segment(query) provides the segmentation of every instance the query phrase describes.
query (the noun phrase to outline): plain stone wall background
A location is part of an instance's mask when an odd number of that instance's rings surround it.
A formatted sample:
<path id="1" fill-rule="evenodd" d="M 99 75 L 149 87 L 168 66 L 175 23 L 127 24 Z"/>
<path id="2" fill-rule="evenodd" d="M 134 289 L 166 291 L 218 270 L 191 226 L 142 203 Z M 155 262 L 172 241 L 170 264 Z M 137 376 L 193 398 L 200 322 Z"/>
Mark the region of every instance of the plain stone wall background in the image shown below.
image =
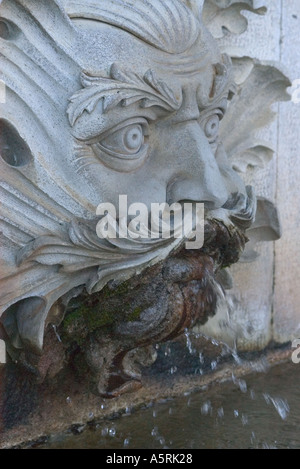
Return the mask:
<path id="1" fill-rule="evenodd" d="M 278 135 L 277 182 L 276 201 L 281 214 L 283 229 L 282 239 L 275 244 L 275 278 L 273 320 L 273 331 L 274 339 L 282 342 L 286 340 L 300 337 L 300 194 L 300 104 L 282 103 L 280 107 L 278 122 Z M 280 60 L 287 69 L 292 80 L 300 79 L 300 0 L 281 0 L 281 33 Z"/>
<path id="2" fill-rule="evenodd" d="M 255 262 L 245 264 L 239 263 L 230 269 L 234 279 L 234 288 L 229 295 L 232 305 L 231 317 L 234 328 L 233 335 L 240 349 L 252 349 L 263 348 L 272 340 L 283 343 L 300 336 L 300 316 L 299 312 L 300 298 L 300 132 L 300 103 L 285 102 L 274 106 L 274 110 L 278 112 L 277 118 L 271 126 L 261 133 L 262 137 L 271 143 L 276 150 L 275 156 L 265 169 L 256 171 L 247 175 L 248 182 L 255 186 L 257 194 L 265 197 L 276 203 L 281 219 L 283 235 L 279 241 L 258 243 L 255 249 L 261 254 Z M 260 3 L 266 5 L 269 10 L 264 17 L 244 12 L 249 22 L 248 30 L 240 36 L 225 38 L 221 42 L 225 45 L 234 45 L 242 48 L 244 54 L 263 60 L 279 62 L 280 68 L 292 81 L 300 78 L 300 0 L 265 0 Z M 214 327 L 226 314 L 223 310 L 208 326 Z M 225 332 L 218 330 L 215 334 L 220 337 Z M 203 332 L 208 331 L 205 325 Z"/>

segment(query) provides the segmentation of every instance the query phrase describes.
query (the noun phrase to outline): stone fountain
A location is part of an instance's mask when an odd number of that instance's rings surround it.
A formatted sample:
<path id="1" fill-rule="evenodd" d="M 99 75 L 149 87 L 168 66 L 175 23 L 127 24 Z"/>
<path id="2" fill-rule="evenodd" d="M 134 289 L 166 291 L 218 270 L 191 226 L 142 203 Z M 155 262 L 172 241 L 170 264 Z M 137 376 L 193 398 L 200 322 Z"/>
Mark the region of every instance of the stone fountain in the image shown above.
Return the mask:
<path id="1" fill-rule="evenodd" d="M 228 268 L 242 257 L 249 259 L 254 253 L 251 239 L 275 240 L 281 235 L 276 209 L 270 201 L 255 195 L 255 190 L 241 174 L 242 168 L 270 158 L 273 150 L 255 137 L 255 132 L 269 123 L 271 103 L 286 99 L 285 89 L 290 82 L 276 66 L 220 50 L 217 40 L 223 27 L 240 34 L 247 27 L 241 8 L 260 14 L 264 13 L 264 8 L 254 9 L 253 2 L 180 0 L 3 0 L 0 7 L 1 77 L 6 101 L 1 105 L 0 134 L 0 233 L 0 291 L 1 341 L 7 352 L 7 363 L 2 365 L 2 427 L 8 430 L 36 413 L 38 397 L 80 387 L 80 393 L 91 393 L 95 399 L 114 398 L 135 392 L 143 386 L 143 370 L 153 364 L 157 357 L 156 345 L 175 339 L 191 328 L 204 325 L 226 302 L 226 289 L 230 283 Z M 189 228 L 176 235 L 175 213 L 183 215 L 185 205 L 191 210 Z M 170 221 L 168 236 L 163 235 L 163 222 Z M 203 239 L 201 245 L 193 240 L 201 230 Z M 200 222 L 192 208 L 202 207 Z M 156 225 L 153 214 L 154 207 L 159 209 Z M 267 96 L 259 92 L 267 86 L 269 91 Z M 25 390 L 29 399 L 20 399 Z"/>

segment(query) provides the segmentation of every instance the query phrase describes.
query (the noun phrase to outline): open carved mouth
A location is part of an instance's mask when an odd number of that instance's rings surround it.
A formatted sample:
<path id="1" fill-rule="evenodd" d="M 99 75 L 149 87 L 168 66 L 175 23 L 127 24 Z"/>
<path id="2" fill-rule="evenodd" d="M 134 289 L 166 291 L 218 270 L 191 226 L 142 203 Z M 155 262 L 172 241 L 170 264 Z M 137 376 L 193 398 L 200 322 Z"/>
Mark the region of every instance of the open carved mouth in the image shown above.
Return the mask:
<path id="1" fill-rule="evenodd" d="M 214 315 L 217 306 L 219 295 L 223 296 L 222 288 L 216 279 L 217 275 L 221 269 L 227 267 L 236 262 L 237 262 L 244 249 L 247 238 L 242 230 L 234 225 L 226 226 L 223 222 L 213 219 L 206 222 L 205 229 L 205 241 L 203 247 L 199 250 L 188 250 L 183 248 L 177 253 L 166 260 L 162 269 L 163 277 L 167 283 L 179 287 L 184 305 L 183 312 L 184 320 L 181 321 L 181 326 L 176 328 L 168 339 L 175 337 L 187 327 L 190 327 L 196 323 L 204 324 L 208 319 L 208 317 Z"/>
<path id="2" fill-rule="evenodd" d="M 251 187 L 247 187 L 248 198 L 243 205 L 244 209 L 238 209 L 240 200 L 239 196 L 233 196 L 218 214 L 220 218 L 215 218 L 213 212 L 207 214 L 204 229 L 204 243 L 201 249 L 194 250 L 183 247 L 164 262 L 163 275 L 168 283 L 176 283 L 186 288 L 185 295 L 186 303 L 193 301 L 192 323 L 196 321 L 205 322 L 209 316 L 215 313 L 218 297 L 222 289 L 216 279 L 221 270 L 237 262 L 244 250 L 247 240 L 246 229 L 250 227 L 255 215 L 256 207 L 256 199 Z"/>
<path id="3" fill-rule="evenodd" d="M 174 257 L 176 266 L 176 261 L 180 263 L 179 259 L 182 257 L 188 259 L 191 264 L 195 263 L 195 265 L 205 257 L 212 259 L 214 273 L 221 269 L 229 266 L 237 262 L 245 247 L 245 245 L 248 239 L 244 232 L 233 224 L 227 226 L 222 222 L 212 218 L 205 223 L 204 234 L 204 244 L 202 248 L 198 250 L 186 249 L 183 247 Z M 172 279 L 176 282 L 176 276 Z"/>

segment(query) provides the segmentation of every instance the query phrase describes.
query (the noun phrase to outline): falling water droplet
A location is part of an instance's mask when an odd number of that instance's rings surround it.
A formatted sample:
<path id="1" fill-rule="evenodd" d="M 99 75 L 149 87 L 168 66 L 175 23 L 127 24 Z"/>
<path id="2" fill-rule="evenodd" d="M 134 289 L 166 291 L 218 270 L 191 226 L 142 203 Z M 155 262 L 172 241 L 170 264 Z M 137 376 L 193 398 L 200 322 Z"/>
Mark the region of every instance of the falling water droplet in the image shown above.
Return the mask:
<path id="1" fill-rule="evenodd" d="M 62 342 L 61 338 L 57 331 L 56 325 L 52 324 L 52 327 L 57 338 L 60 343 Z"/>
<path id="2" fill-rule="evenodd" d="M 215 339 L 211 339 L 211 343 L 216 346 L 219 346 L 220 345 L 218 341 Z"/>
<path id="3" fill-rule="evenodd" d="M 211 402 L 210 401 L 206 401 L 202 406 L 201 409 L 201 413 L 204 415 L 206 415 L 211 412 L 212 408 L 211 406 Z"/>
<path id="4" fill-rule="evenodd" d="M 247 384 L 245 380 L 239 379 L 238 384 L 241 391 L 241 392 L 246 393 L 247 391 Z"/>
<path id="5" fill-rule="evenodd" d="M 248 416 L 244 414 L 242 414 L 241 421 L 242 421 L 242 425 L 244 426 L 248 424 Z"/>
<path id="6" fill-rule="evenodd" d="M 233 412 L 236 419 L 239 415 L 239 411 L 238 410 L 234 410 L 234 412 Z"/>
<path id="7" fill-rule="evenodd" d="M 277 412 L 283 421 L 284 420 L 286 419 L 290 411 L 290 409 L 287 401 L 281 398 L 274 398 L 272 397 L 268 394 L 263 394 L 264 397 L 267 404 L 268 404 L 272 403 Z"/>
<path id="8" fill-rule="evenodd" d="M 124 448 L 125 447 L 129 446 L 129 442 L 130 442 L 129 438 L 126 438 L 123 443 Z"/>
<path id="9" fill-rule="evenodd" d="M 217 368 L 217 361 L 212 361 L 211 364 L 211 369 L 214 370 Z"/>
<path id="10" fill-rule="evenodd" d="M 217 411 L 218 416 L 221 418 L 225 417 L 224 416 L 224 411 L 223 407 L 220 407 Z"/>
<path id="11" fill-rule="evenodd" d="M 268 405 L 270 404 L 271 400 L 269 394 L 265 393 L 263 393 L 263 398 L 264 396 L 265 401 L 267 404 Z"/>
<path id="12" fill-rule="evenodd" d="M 241 392 L 246 393 L 247 391 L 247 385 L 246 381 L 238 378 L 232 373 L 232 380 L 235 385 L 238 386 L 241 391 Z"/>
<path id="13" fill-rule="evenodd" d="M 66 402 L 69 404 L 73 403 L 72 402 L 71 398 L 69 396 L 66 398 Z"/>
<path id="14" fill-rule="evenodd" d="M 285 420 L 287 417 L 290 411 L 290 409 L 287 401 L 279 398 L 275 400 L 274 401 L 273 403 L 277 411 L 282 419 Z"/>
<path id="15" fill-rule="evenodd" d="M 263 442 L 262 445 L 262 449 L 276 449 L 278 448 L 274 445 L 266 443 L 268 442 Z"/>
<path id="16" fill-rule="evenodd" d="M 108 436 L 114 437 L 116 434 L 116 430 L 113 426 L 111 429 L 110 427 L 108 434 L 110 435 Z"/>
<path id="17" fill-rule="evenodd" d="M 195 351 L 192 346 L 192 343 L 190 337 L 190 333 L 186 328 L 185 332 L 186 342 L 186 347 L 187 347 L 190 354 L 192 355 L 196 352 Z"/>
<path id="18" fill-rule="evenodd" d="M 235 339 L 233 347 L 231 350 L 230 348 L 231 354 L 233 358 L 237 365 L 238 364 L 242 364 L 242 361 L 238 354 L 237 349 L 237 344 Z"/>

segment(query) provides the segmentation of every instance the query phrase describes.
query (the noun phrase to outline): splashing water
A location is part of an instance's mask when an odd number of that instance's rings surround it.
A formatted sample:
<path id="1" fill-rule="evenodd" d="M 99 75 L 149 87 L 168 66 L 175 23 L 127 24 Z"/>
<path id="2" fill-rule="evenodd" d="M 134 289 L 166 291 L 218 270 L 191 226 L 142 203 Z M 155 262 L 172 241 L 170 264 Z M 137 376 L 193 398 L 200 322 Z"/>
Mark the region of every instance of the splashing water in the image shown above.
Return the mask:
<path id="1" fill-rule="evenodd" d="M 193 332 L 192 332 L 187 329 L 185 331 L 186 342 L 186 346 L 190 354 L 193 355 L 197 352 L 196 351 L 192 346 L 192 342 L 190 337 Z"/>
<path id="2" fill-rule="evenodd" d="M 115 437 L 116 433 L 116 429 L 113 427 L 111 428 L 110 428 L 108 432 L 109 436 L 114 437 Z"/>
<path id="3" fill-rule="evenodd" d="M 142 410 L 137 410 L 126 417 L 114 419 L 113 423 L 108 419 L 97 422 L 92 428 L 90 424 L 80 433 L 55 436 L 45 447 L 50 448 L 133 448 L 187 448 L 255 448 L 260 449 L 285 448 L 300 449 L 300 398 L 299 391 L 300 367 L 285 364 L 273 368 L 267 373 L 255 373 L 247 378 L 247 389 L 242 381 L 234 375 L 232 380 L 193 394 L 189 393 L 185 396 L 160 403 L 153 403 Z"/>
<path id="4" fill-rule="evenodd" d="M 263 395 L 265 400 L 268 406 L 271 402 L 279 415 L 283 420 L 287 419 L 290 409 L 288 403 L 285 399 L 279 398 L 274 398 L 269 395 L 270 394 L 264 393 Z"/>
<path id="5" fill-rule="evenodd" d="M 214 370 L 217 368 L 217 361 L 215 360 L 211 362 L 211 369 Z"/>
<path id="6" fill-rule="evenodd" d="M 201 412 L 203 415 L 207 415 L 212 413 L 212 408 L 211 403 L 212 402 L 208 401 L 204 403 L 201 408 Z"/>
<path id="7" fill-rule="evenodd" d="M 52 324 L 52 327 L 56 336 L 56 337 L 61 344 L 62 342 L 61 338 L 57 331 L 56 325 Z"/>
<path id="8" fill-rule="evenodd" d="M 237 378 L 232 372 L 232 382 L 239 388 L 241 392 L 246 393 L 247 391 L 247 384 L 245 380 Z"/>

